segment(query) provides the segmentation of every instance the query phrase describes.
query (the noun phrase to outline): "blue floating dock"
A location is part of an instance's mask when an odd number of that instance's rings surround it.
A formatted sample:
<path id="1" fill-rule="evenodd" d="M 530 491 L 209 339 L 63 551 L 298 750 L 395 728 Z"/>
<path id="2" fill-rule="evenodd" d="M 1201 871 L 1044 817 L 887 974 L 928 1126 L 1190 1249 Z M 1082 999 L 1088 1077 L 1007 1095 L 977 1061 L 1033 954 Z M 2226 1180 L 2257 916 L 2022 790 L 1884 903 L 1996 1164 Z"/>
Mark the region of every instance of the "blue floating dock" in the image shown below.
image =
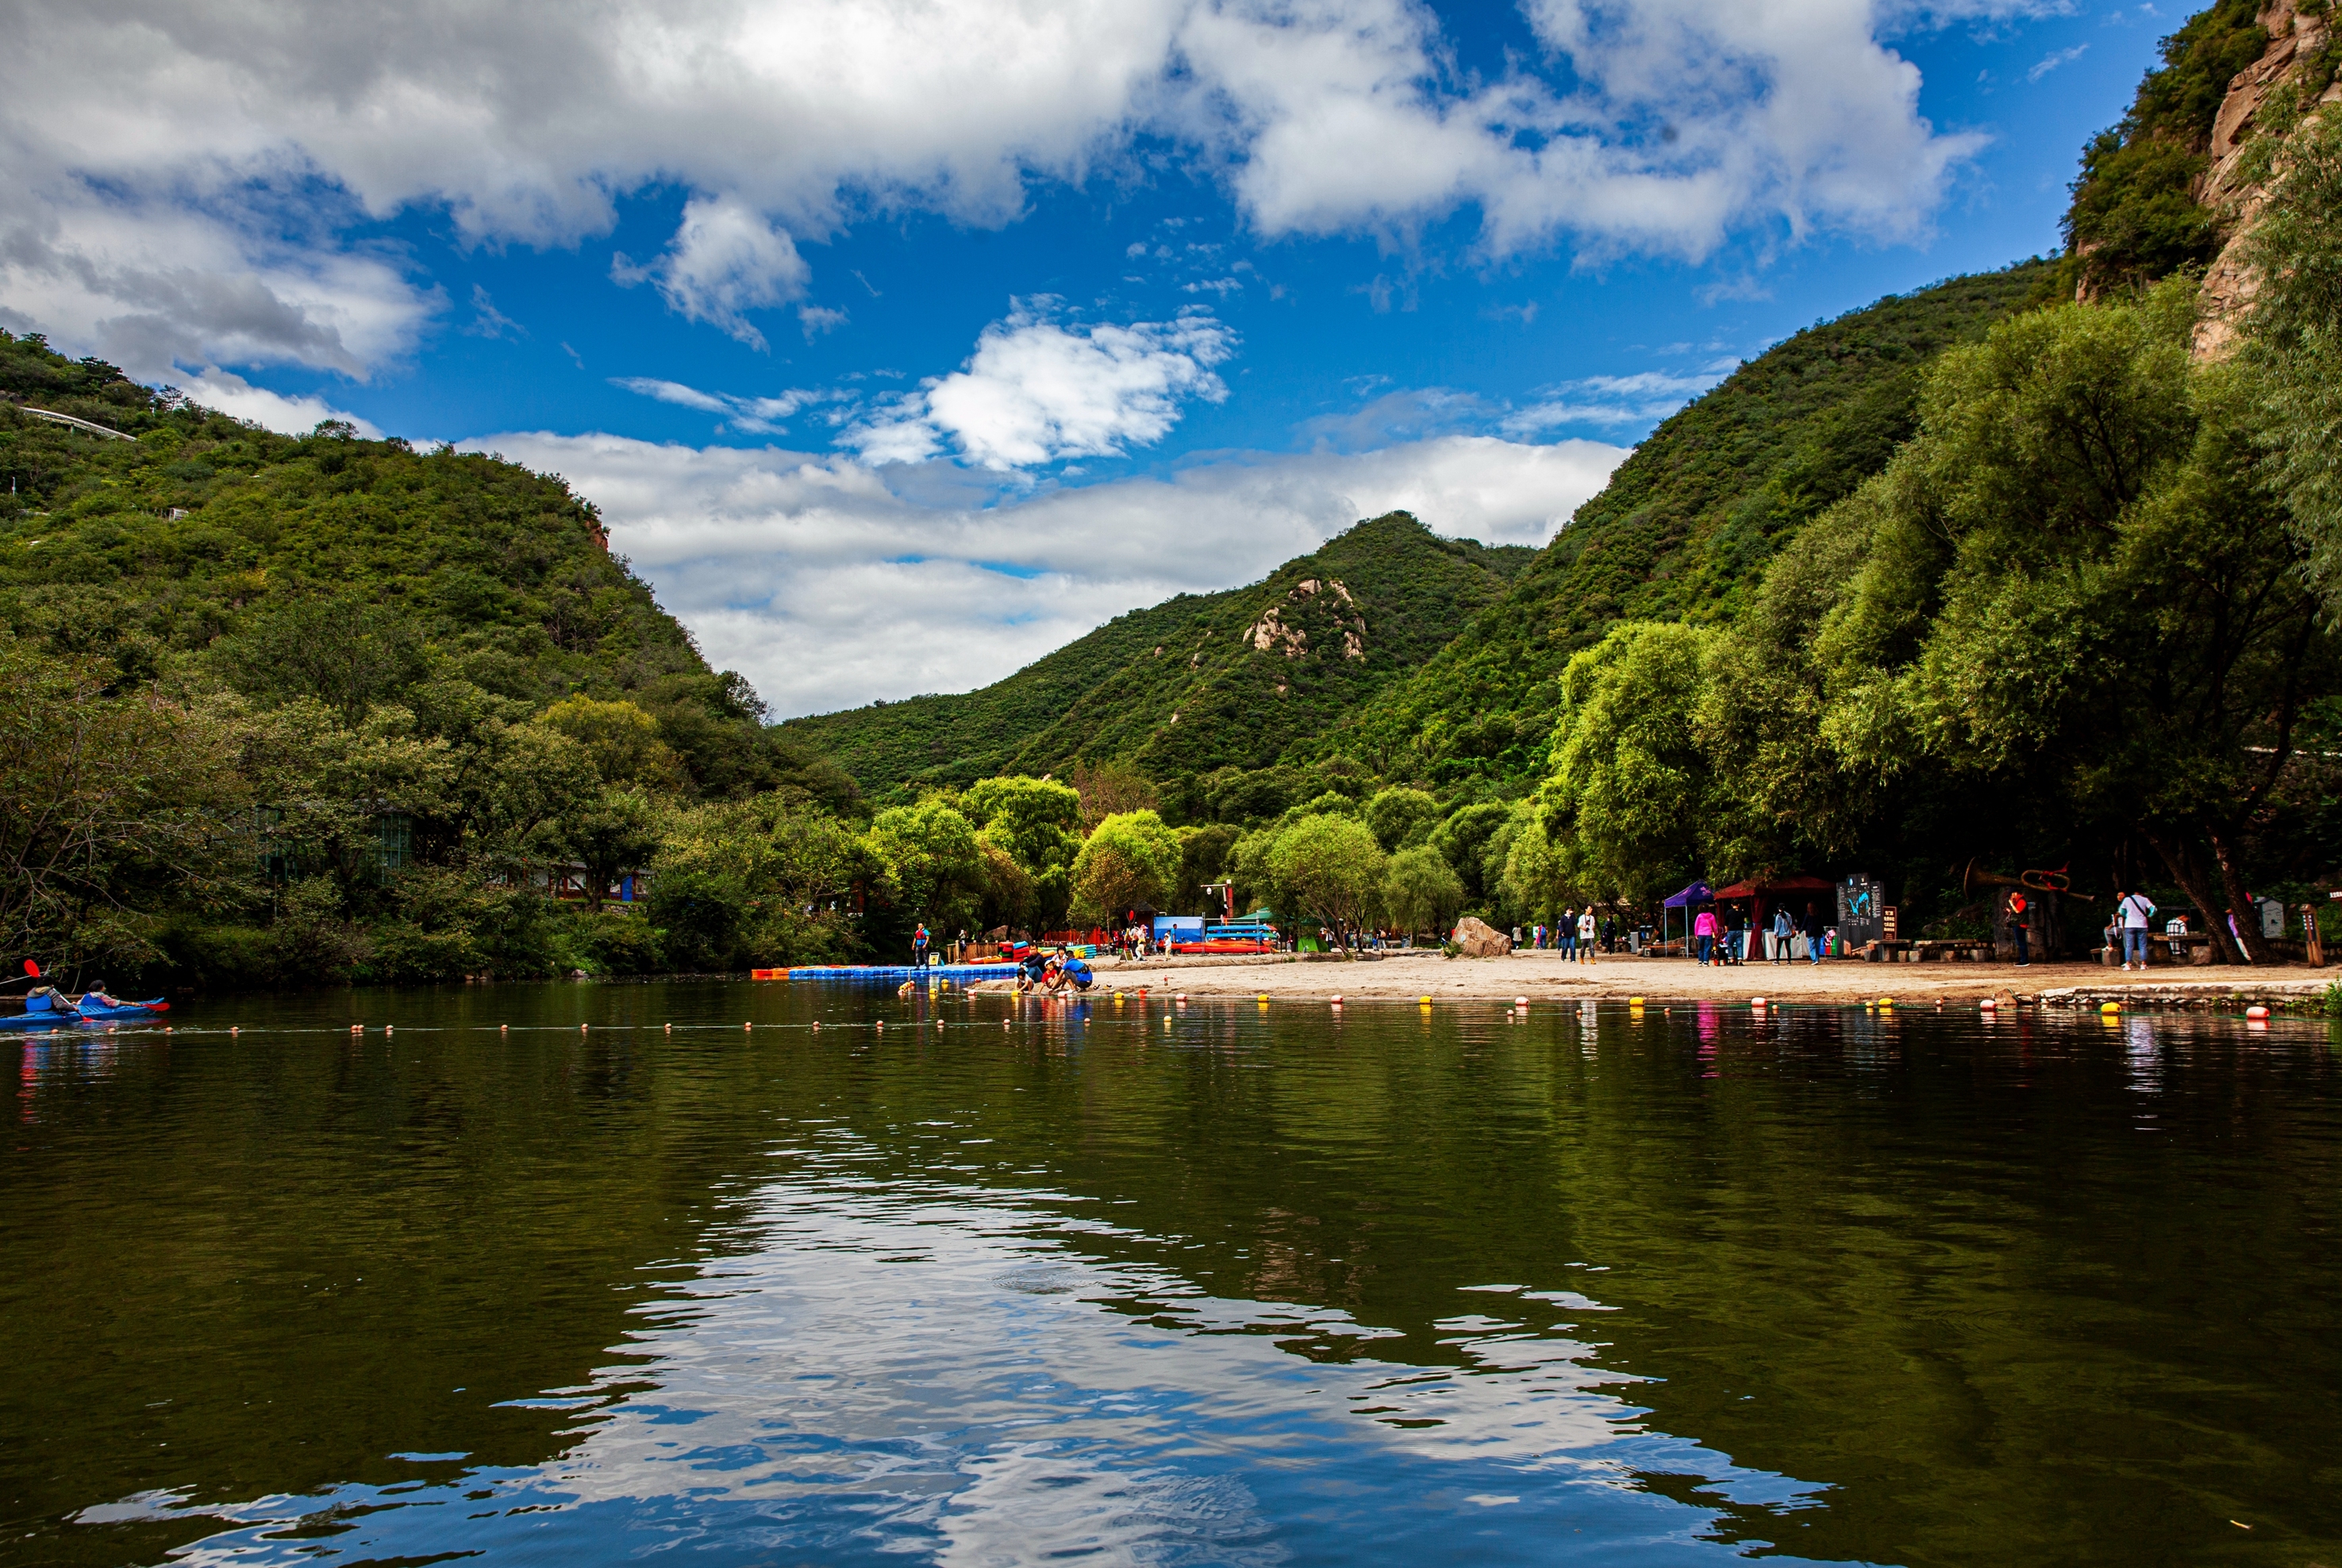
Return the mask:
<path id="1" fill-rule="evenodd" d="M 894 981 L 923 979 L 976 980 L 1013 977 L 1019 968 L 1015 963 L 1003 963 L 930 965 L 926 967 L 841 965 L 793 968 L 786 972 L 789 980 L 855 980 Z"/>

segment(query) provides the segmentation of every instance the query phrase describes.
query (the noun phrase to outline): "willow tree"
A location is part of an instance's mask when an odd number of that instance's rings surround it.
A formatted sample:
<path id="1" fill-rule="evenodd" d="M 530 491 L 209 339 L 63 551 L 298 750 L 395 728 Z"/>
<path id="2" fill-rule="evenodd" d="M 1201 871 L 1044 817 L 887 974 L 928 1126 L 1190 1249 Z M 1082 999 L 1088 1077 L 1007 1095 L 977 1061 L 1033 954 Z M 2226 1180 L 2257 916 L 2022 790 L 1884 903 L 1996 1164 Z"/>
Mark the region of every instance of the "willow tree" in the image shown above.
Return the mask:
<path id="1" fill-rule="evenodd" d="M 1999 324 L 1982 343 L 1950 351 L 1929 375 L 1918 434 L 1857 497 L 1820 520 L 1776 573 L 1807 572 L 1819 617 L 1800 629 L 1758 618 L 1735 634 L 1746 664 L 1794 666 L 1800 657 L 1784 639 L 1810 643 L 1806 772 L 1776 778 L 1719 754 L 1730 794 L 1787 821 L 1815 791 L 1867 794 L 1880 815 L 1929 788 L 1957 793 L 1968 815 L 1937 819 L 1958 831 L 1989 832 L 1988 819 L 2031 812 L 2076 835 L 2134 834 L 2155 850 L 2232 958 L 2221 910 L 2246 907 L 2245 846 L 2285 774 L 2307 704 L 2337 688 L 2336 651 L 2301 572 L 2304 556 L 2260 462 L 2258 407 L 2237 368 L 2190 365 L 2191 285 L 2181 279 L 2133 304 L 2039 310 Z M 1968 846 L 1937 839 L 1946 859 Z"/>

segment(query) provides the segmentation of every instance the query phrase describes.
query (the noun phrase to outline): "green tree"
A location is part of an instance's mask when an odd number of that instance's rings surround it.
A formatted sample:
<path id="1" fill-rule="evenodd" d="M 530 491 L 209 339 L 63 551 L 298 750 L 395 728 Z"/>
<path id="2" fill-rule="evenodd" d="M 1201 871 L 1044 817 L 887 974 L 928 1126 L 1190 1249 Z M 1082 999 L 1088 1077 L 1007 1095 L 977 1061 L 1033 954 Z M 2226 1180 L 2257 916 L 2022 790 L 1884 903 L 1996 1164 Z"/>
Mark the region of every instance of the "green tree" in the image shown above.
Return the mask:
<path id="1" fill-rule="evenodd" d="M 677 754 L 660 738 L 658 721 L 632 701 L 604 701 L 575 695 L 549 706 L 535 722 L 550 730 L 566 736 L 582 747 L 604 783 L 664 794 L 681 794 L 689 788 L 689 778 Z"/>
<path id="2" fill-rule="evenodd" d="M 248 897 L 254 851 L 247 782 L 236 767 L 237 726 L 234 709 L 169 703 L 153 695 L 107 696 L 111 671 L 94 659 L 61 660 L 0 633 L 0 681 L 10 695 L 0 708 L 0 952 L 44 956 L 53 963 L 138 962 L 154 956 L 156 920 L 175 902 L 217 914 Z"/>
<path id="3" fill-rule="evenodd" d="M 1700 868 L 1703 824 L 1726 805 L 1715 796 L 1713 769 L 1696 732 L 1696 713 L 1706 687 L 1706 662 L 1717 633 L 1680 624 L 1629 623 L 1572 658 L 1563 674 L 1563 711 L 1556 731 L 1553 767 L 1539 795 L 1545 820 L 1539 834 L 1559 844 L 1567 867 L 1560 875 L 1589 894 L 1646 901 L 1654 894 L 1670 891 Z M 1517 882 L 1506 890 L 1516 901 L 1529 884 Z M 1535 914 L 1537 894 L 1522 913 Z"/>
<path id="4" fill-rule="evenodd" d="M 374 705 L 421 680 L 428 666 L 412 625 L 394 611 L 350 597 L 307 596 L 270 604 L 255 614 L 243 633 L 218 644 L 216 658 L 239 690 L 275 701 L 308 697 L 335 711 L 345 724 L 355 726 Z"/>
<path id="5" fill-rule="evenodd" d="M 1381 903 L 1393 923 L 1409 933 L 1446 933 L 1462 908 L 1466 895 L 1464 884 L 1443 854 L 1426 844 L 1402 849 L 1391 856 L 1386 872 Z"/>
<path id="6" fill-rule="evenodd" d="M 2050 844 L 2086 833 L 2135 834 L 2157 852 L 2226 951 L 2225 910 L 2247 905 L 2246 852 L 2254 824 L 2285 775 L 2306 705 L 2337 688 L 2336 653 L 2301 572 L 2302 554 L 2258 468 L 2257 404 L 2234 366 L 2190 367 L 2191 286 L 2179 278 L 2135 305 L 2057 307 L 2001 323 L 1981 345 L 1947 355 L 1929 379 L 1920 435 L 1829 523 L 1864 536 L 1833 559 L 1846 574 L 1815 635 L 1827 704 L 1817 718 L 1821 746 L 1843 779 L 1885 793 L 1880 815 L 1918 820 L 1933 856 L 1969 852 L 2009 819 L 2035 818 Z M 2247 921 L 2246 946 L 2260 957 L 2260 937 Z"/>
<path id="7" fill-rule="evenodd" d="M 1483 886 L 1482 860 L 1489 839 L 1506 821 L 1509 808 L 1502 802 L 1478 802 L 1456 808 L 1431 834 L 1426 841 L 1446 859 L 1466 886 L 1467 900 L 1486 897 L 1489 890 Z"/>
<path id="8" fill-rule="evenodd" d="M 932 797 L 915 806 L 882 810 L 873 820 L 863 840 L 879 872 L 883 889 L 904 919 L 926 923 L 934 931 L 947 932 L 977 919 L 985 886 L 985 864 L 975 829 L 964 814 L 940 798 Z"/>
<path id="9" fill-rule="evenodd" d="M 1422 842 L 1441 820 L 1439 803 L 1428 792 L 1416 788 L 1399 786 L 1380 790 L 1366 802 L 1364 818 L 1382 847 L 1388 853 Z"/>
<path id="10" fill-rule="evenodd" d="M 646 868 L 660 845 L 658 811 L 650 798 L 640 790 L 606 786 L 593 794 L 568 804 L 541 831 L 548 849 L 581 865 L 587 906 L 598 913 L 606 900 L 609 885 L 624 874 Z"/>
<path id="11" fill-rule="evenodd" d="M 1322 922 L 1340 934 L 1361 926 L 1372 913 L 1383 885 L 1388 860 L 1370 830 L 1354 816 L 1310 814 L 1278 832 L 1267 857 L 1270 874 L 1294 903 L 1288 914 Z"/>
<path id="12" fill-rule="evenodd" d="M 1029 874 L 1040 874 L 1054 867 L 1069 866 L 1080 849 L 1081 797 L 1073 788 L 1055 781 L 1018 775 L 980 779 L 960 795 L 959 809 L 976 824 L 985 840 L 1008 854 Z"/>
<path id="13" fill-rule="evenodd" d="M 721 970 L 813 962 L 844 955 L 851 948 L 850 898 L 854 884 L 871 871 L 852 827 L 792 793 L 773 792 L 736 802 L 722 802 L 672 811 L 662 824 L 649 903 L 650 913 L 664 933 L 669 963 L 686 969 Z"/>
<path id="14" fill-rule="evenodd" d="M 1180 838 L 1152 808 L 1113 814 L 1101 821 L 1082 847 L 1071 872 L 1075 911 L 1083 917 L 1106 921 L 1142 904 L 1161 906 L 1177 888 L 1182 858 Z"/>

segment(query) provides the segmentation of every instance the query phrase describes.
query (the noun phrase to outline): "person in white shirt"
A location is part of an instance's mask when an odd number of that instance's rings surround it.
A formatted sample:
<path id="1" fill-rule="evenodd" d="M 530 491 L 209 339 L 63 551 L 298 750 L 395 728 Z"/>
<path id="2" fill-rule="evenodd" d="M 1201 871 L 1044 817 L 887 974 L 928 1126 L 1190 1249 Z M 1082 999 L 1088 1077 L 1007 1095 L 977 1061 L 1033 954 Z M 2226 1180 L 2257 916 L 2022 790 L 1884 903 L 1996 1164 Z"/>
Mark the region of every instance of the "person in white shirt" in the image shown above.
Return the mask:
<path id="1" fill-rule="evenodd" d="M 2157 907 L 2141 893 L 2130 892 L 2123 894 L 2117 904 L 2117 914 L 2122 935 L 2125 961 L 2122 967 L 2127 972 L 2135 966 L 2143 972 L 2147 966 L 2147 953 L 2151 920 Z"/>

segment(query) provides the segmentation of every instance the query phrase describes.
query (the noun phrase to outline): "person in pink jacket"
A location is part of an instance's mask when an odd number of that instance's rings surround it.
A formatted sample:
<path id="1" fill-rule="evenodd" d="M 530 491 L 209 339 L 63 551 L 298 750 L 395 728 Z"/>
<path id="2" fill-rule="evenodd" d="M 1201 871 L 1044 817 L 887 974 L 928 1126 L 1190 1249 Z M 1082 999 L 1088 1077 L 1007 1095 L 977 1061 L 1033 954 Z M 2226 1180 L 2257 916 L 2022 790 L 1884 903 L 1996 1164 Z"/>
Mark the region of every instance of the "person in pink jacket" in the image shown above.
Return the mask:
<path id="1" fill-rule="evenodd" d="M 1696 943 L 1698 962 L 1704 965 L 1713 962 L 1715 941 L 1719 926 L 1716 913 L 1710 909 L 1701 911 L 1695 920 L 1693 929 Z"/>

